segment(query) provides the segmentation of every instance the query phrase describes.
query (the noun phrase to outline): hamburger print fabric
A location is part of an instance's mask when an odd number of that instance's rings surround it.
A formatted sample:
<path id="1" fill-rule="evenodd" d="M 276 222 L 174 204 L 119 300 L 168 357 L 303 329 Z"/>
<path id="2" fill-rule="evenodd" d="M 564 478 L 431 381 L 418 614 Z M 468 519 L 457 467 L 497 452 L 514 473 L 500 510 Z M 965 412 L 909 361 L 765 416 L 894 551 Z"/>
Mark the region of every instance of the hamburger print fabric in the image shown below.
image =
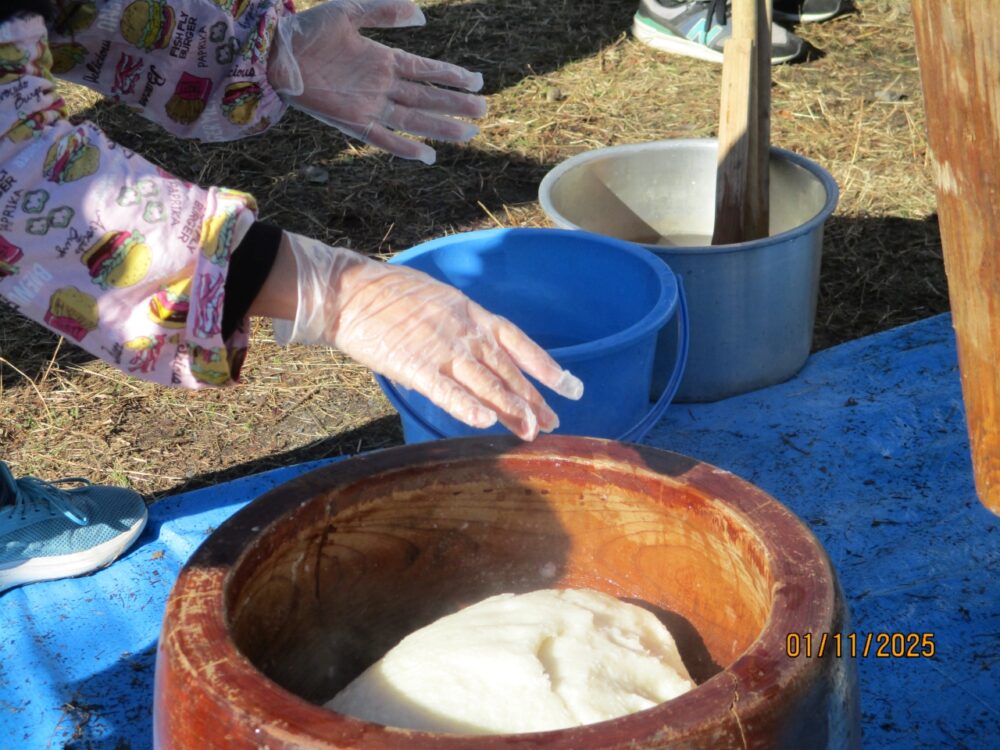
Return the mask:
<path id="1" fill-rule="evenodd" d="M 268 84 L 266 65 L 279 16 L 292 11 L 291 3 L 280 0 L 54 0 L 58 10 L 49 30 L 53 60 L 52 73 L 94 89 L 145 114 L 174 134 L 209 141 L 230 140 L 262 131 L 279 120 L 287 107 Z"/>
<path id="2" fill-rule="evenodd" d="M 181 180 L 111 142 L 91 123 L 72 125 L 66 118 L 49 72 L 56 59 L 46 41 L 46 29 L 39 16 L 0 23 L 0 87 L 0 296 L 17 310 L 123 370 L 152 381 L 194 388 L 225 385 L 237 378 L 248 340 L 243 326 L 227 342 L 222 339 L 221 324 L 226 280 L 231 254 L 254 220 L 256 206 L 250 196 L 223 188 L 203 189 Z M 192 101 L 216 85 L 193 77 L 177 79 L 183 102 Z M 88 11 L 81 16 L 66 15 L 65 23 L 75 29 L 89 29 L 102 19 Z M 181 107 L 175 114 L 195 122 L 199 109 Z M 161 36 L 144 32 L 137 39 L 158 44 Z"/>

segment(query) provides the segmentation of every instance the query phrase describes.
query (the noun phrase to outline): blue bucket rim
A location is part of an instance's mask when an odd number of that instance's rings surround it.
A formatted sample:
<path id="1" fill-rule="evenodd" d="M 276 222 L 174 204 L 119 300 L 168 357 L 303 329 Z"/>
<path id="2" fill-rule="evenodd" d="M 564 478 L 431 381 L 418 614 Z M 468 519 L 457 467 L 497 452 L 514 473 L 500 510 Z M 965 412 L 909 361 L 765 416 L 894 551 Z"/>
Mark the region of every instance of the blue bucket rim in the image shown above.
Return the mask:
<path id="1" fill-rule="evenodd" d="M 575 241 L 584 240 L 601 246 L 610 247 L 643 263 L 655 273 L 660 282 L 660 293 L 651 310 L 630 326 L 604 337 L 576 345 L 546 349 L 552 356 L 565 362 L 577 361 L 591 357 L 595 346 L 599 346 L 602 353 L 610 354 L 632 345 L 635 341 L 659 331 L 676 312 L 680 292 L 677 277 L 667 263 L 643 246 L 623 240 L 582 230 L 551 228 L 518 227 L 514 228 L 495 228 L 456 233 L 425 242 L 394 255 L 388 262 L 395 265 L 406 265 L 406 262 L 445 247 L 462 243 L 471 239 L 497 238 L 531 234 L 563 237 Z"/>
<path id="2" fill-rule="evenodd" d="M 769 155 L 779 157 L 804 169 L 818 179 L 826 190 L 826 200 L 818 212 L 807 221 L 789 230 L 755 240 L 721 245 L 695 246 L 654 246 L 625 240 L 621 241 L 656 252 L 681 255 L 694 254 L 722 254 L 740 252 L 776 245 L 812 232 L 826 221 L 836 208 L 840 194 L 839 187 L 833 177 L 828 171 L 813 160 L 782 148 L 771 146 Z M 546 216 L 553 222 L 572 231 L 591 232 L 578 227 L 555 209 L 550 197 L 552 185 L 566 173 L 590 161 L 610 156 L 662 146 L 696 146 L 700 148 L 718 148 L 718 138 L 691 138 L 687 139 L 669 139 L 629 144 L 623 144 L 581 152 L 558 164 L 544 176 L 539 186 L 539 202 Z M 616 239 L 609 235 L 598 235 Z"/>

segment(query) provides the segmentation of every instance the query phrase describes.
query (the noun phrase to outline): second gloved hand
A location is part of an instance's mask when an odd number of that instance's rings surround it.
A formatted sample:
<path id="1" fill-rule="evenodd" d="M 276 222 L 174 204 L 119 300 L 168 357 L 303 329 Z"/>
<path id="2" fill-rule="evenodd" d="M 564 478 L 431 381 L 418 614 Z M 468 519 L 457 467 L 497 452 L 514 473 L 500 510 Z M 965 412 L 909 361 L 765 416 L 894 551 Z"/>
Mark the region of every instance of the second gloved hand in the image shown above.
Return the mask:
<path id="1" fill-rule="evenodd" d="M 444 141 L 467 141 L 479 132 L 477 126 L 457 118 L 477 118 L 486 114 L 485 99 L 465 92 L 482 88 L 482 75 L 451 64 L 419 56 L 375 42 L 359 33 L 361 28 L 391 28 L 423 25 L 426 19 L 412 0 L 331 0 L 308 10 L 280 19 L 268 70 L 268 80 L 289 104 L 354 137 L 402 157 L 433 164 L 436 152 L 424 143 L 397 135 L 397 131 Z"/>
<path id="2" fill-rule="evenodd" d="M 334 346 L 363 364 L 410 389 L 417 390 L 455 418 L 477 428 L 491 427 L 497 420 L 526 441 L 558 427 L 558 419 L 523 373 L 527 373 L 562 396 L 578 400 L 584 391 L 581 382 L 565 370 L 512 323 L 483 309 L 456 289 L 415 270 L 380 262 L 343 248 L 330 247 L 318 241 L 286 232 L 284 236 L 297 266 L 298 301 L 294 325 L 275 319 L 275 334 L 280 343 L 299 342 Z"/>

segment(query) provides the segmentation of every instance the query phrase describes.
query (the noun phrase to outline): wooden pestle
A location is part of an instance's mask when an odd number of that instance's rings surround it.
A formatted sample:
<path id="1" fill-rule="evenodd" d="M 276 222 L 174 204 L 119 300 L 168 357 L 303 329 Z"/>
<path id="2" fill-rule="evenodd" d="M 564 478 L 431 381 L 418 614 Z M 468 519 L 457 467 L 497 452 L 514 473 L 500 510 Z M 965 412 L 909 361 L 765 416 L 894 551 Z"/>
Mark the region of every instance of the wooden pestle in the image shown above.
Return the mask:
<path id="1" fill-rule="evenodd" d="M 747 241 L 768 236 L 769 209 L 770 89 L 770 0 L 732 0 L 732 37 L 725 43 L 721 93 L 715 221 L 712 242 L 716 245 Z"/>
<path id="2" fill-rule="evenodd" d="M 936 175 L 936 189 L 942 241 L 977 493 L 985 506 L 1000 516 L 1000 313 L 1000 200 L 995 163 L 1000 140 L 1000 28 L 995 20 L 1000 14 L 1000 0 L 915 0 L 912 4 L 919 62 L 926 109 L 931 161 Z"/>

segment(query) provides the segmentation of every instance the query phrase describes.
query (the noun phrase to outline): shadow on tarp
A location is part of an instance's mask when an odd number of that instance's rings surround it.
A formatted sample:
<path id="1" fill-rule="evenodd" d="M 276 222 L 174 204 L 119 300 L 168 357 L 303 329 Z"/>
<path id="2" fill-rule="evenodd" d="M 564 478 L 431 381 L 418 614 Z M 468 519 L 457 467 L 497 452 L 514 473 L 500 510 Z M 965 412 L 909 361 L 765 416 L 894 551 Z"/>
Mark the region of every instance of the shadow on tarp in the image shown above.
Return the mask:
<path id="1" fill-rule="evenodd" d="M 62 746 L 63 750 L 149 750 L 152 746 L 152 701 L 154 690 L 156 644 L 152 643 L 141 651 L 120 659 L 110 668 L 71 685 L 66 693 L 73 697 L 64 704 L 58 733 L 67 738 Z M 148 695 L 148 701 L 125 700 L 123 695 Z"/>

